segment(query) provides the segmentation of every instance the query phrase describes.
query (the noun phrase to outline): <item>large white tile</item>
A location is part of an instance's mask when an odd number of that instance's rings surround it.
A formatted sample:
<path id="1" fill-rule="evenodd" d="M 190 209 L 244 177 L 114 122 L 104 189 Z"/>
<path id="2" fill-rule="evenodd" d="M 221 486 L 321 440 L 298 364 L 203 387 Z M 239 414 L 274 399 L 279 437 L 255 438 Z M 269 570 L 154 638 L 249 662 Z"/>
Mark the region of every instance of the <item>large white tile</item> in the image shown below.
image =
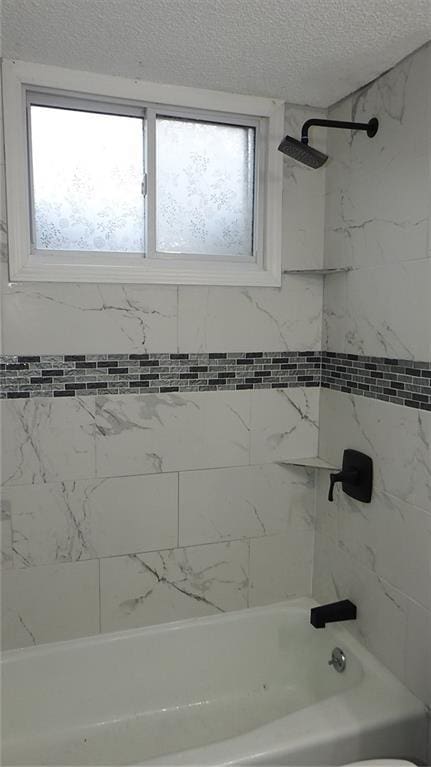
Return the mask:
<path id="1" fill-rule="evenodd" d="M 327 153 L 329 158 L 326 164 L 326 185 L 325 187 L 326 197 L 331 189 L 338 190 L 350 168 L 351 164 L 351 150 L 352 142 L 357 138 L 351 132 L 343 130 L 336 130 L 328 129 L 326 140 Z M 353 100 L 357 94 L 351 94 L 328 109 L 328 116 L 333 120 L 352 121 L 352 116 Z M 328 210 L 326 209 L 324 218 L 328 218 Z"/>
<path id="2" fill-rule="evenodd" d="M 4 571 L 2 579 L 2 623 L 3 649 L 26 646 L 34 644 L 64 640 L 99 633 L 99 566 L 97 561 L 90 561 Z"/>
<path id="3" fill-rule="evenodd" d="M 17 486 L 4 489 L 4 496 L 12 517 L 14 566 L 29 566 L 154 550 L 177 545 L 178 512 L 177 501 L 178 478 L 176 474 L 164 474 L 77 481 L 29 486 Z"/>
<path id="4" fill-rule="evenodd" d="M 327 191 L 325 257 L 328 265 L 339 266 L 350 264 L 358 266 L 391 263 L 424 257 L 426 232 L 427 204 L 429 181 L 427 164 L 425 160 L 429 147 L 427 103 L 430 52 L 429 47 L 416 53 L 374 82 L 329 110 L 331 119 L 368 121 L 371 114 L 379 119 L 379 131 L 371 141 L 363 132 L 328 131 L 328 152 L 331 159 L 326 171 Z"/>
<path id="5" fill-rule="evenodd" d="M 10 568 L 13 564 L 11 514 L 10 505 L 2 493 L 1 502 L 0 532 L 1 538 L 1 568 Z"/>
<path id="6" fill-rule="evenodd" d="M 338 539 L 337 520 L 338 497 L 335 495 L 335 502 L 329 502 L 328 497 L 330 482 L 330 470 L 319 470 L 315 472 L 316 474 L 316 517 L 315 528 L 317 534 L 324 535 L 335 543 Z M 341 469 L 341 462 L 339 465 Z"/>
<path id="7" fill-rule="evenodd" d="M 379 131 L 371 141 L 363 132 L 328 131 L 328 149 L 331 159 L 326 171 L 325 266 L 353 266 L 353 271 L 343 276 L 332 276 L 325 280 L 324 315 L 324 336 L 327 349 L 361 354 L 429 360 L 431 329 L 429 318 L 429 288 L 431 277 L 427 235 L 430 205 L 430 158 L 429 110 L 427 82 L 431 57 L 429 46 L 402 62 L 379 79 L 330 110 L 330 116 L 336 119 L 368 120 L 371 114 L 379 118 Z"/>
<path id="8" fill-rule="evenodd" d="M 345 224 L 343 218 L 343 208 L 351 181 L 352 168 L 351 163 L 351 150 L 352 136 L 351 132 L 342 130 L 328 130 L 327 142 L 329 159 L 326 166 L 324 256 L 324 266 L 329 267 L 344 267 L 349 265 L 349 243 L 348 238 L 345 234 Z M 352 96 L 349 96 L 329 110 L 330 119 L 352 121 Z M 324 282 L 332 282 L 332 277 Z"/>
<path id="9" fill-rule="evenodd" d="M 381 156 L 388 162 L 403 154 L 407 154 L 412 157 L 425 155 L 427 148 L 427 121 L 430 47 L 426 46 L 402 61 L 389 71 L 353 96 L 352 101 L 352 113 L 358 121 L 368 120 L 370 115 L 377 115 L 380 122 L 379 131 L 374 139 L 370 141 L 364 133 L 358 133 L 353 136 L 351 157 L 353 165 L 366 165 L 371 170 L 375 167 Z"/>
<path id="10" fill-rule="evenodd" d="M 59 399 L 47 398 L 2 401 L 2 480 L 4 485 L 28 484 L 95 476 L 94 407 L 94 396 Z"/>
<path id="11" fill-rule="evenodd" d="M 318 173 L 284 155 L 283 162 L 284 173 L 283 194 L 283 242 L 282 263 L 284 269 L 293 269 L 320 268 L 323 264 L 325 193 L 325 181 L 326 167 Z M 292 136 L 300 137 L 303 123 L 311 117 L 325 117 L 327 112 L 288 105 L 286 109 L 285 132 Z M 326 152 L 326 129 L 319 128 L 313 137 L 313 145 L 321 151 Z"/>
<path id="12" fill-rule="evenodd" d="M 248 603 L 248 542 L 237 542 L 216 544 L 101 560 L 101 612 L 102 630 L 107 631 L 153 624 L 244 608 Z"/>
<path id="13" fill-rule="evenodd" d="M 285 275 L 280 288 L 179 287 L 179 351 L 184 352 L 229 351 L 320 350 L 322 319 L 322 282 L 319 276 Z"/>
<path id="14" fill-rule="evenodd" d="M 345 598 L 334 577 L 335 563 L 335 557 L 338 553 L 337 542 L 317 532 L 316 529 L 314 544 L 313 570 L 312 581 L 312 597 L 322 603 L 328 603 Z"/>
<path id="15" fill-rule="evenodd" d="M 419 260 L 391 265 L 390 267 L 353 270 L 346 275 L 346 299 L 347 305 L 344 348 L 337 350 L 350 353 L 418 360 L 429 360 L 431 333 L 429 309 L 429 298 L 431 279 L 431 261 L 424 253 Z"/>
<path id="16" fill-rule="evenodd" d="M 356 621 L 346 622 L 345 626 L 355 635 L 399 678 L 404 679 L 407 621 L 407 597 L 342 551 L 332 542 L 324 536 L 316 535 L 313 580 L 313 596 L 320 602 L 326 602 L 349 599 L 358 607 L 358 613 Z"/>
<path id="17" fill-rule="evenodd" d="M 374 488 L 383 490 L 427 511 L 431 509 L 431 413 L 354 395 L 350 395 L 324 389 L 321 393 L 320 426 L 320 440 L 319 453 L 336 465 L 340 465 L 344 448 L 352 448 L 367 453 L 374 461 Z"/>
<path id="18" fill-rule="evenodd" d="M 259 536 L 275 533 L 288 533 L 293 538 L 298 534 L 301 543 L 303 533 L 314 526 L 314 488 L 313 473 L 304 469 L 267 464 L 267 465 L 185 472 L 180 474 L 179 530 L 181 546 Z"/>
<path id="19" fill-rule="evenodd" d="M 322 346 L 326 351 L 344 352 L 347 329 L 347 273 L 333 274 L 324 280 L 323 315 Z"/>
<path id="20" fill-rule="evenodd" d="M 5 167 L 3 163 L 3 152 L 1 146 L 0 151 L 0 291 L 8 284 L 8 235 L 7 224 L 6 205 L 5 182 Z"/>
<path id="21" fill-rule="evenodd" d="M 338 506 L 338 544 L 348 554 L 404 593 L 431 609 L 431 514 L 405 503 L 398 498 L 381 492 L 374 492 L 371 504 L 359 503 L 340 491 L 337 498 Z"/>
<path id="22" fill-rule="evenodd" d="M 406 652 L 406 662 L 405 681 L 408 687 L 422 700 L 429 706 L 431 705 L 431 613 L 412 601 L 408 602 L 408 618 Z"/>
<path id="23" fill-rule="evenodd" d="M 177 289 L 173 286 L 157 286 L 56 284 L 24 285 L 18 283 L 4 289 L 3 298 L 3 353 L 19 354 L 44 353 L 58 354 L 69 353 L 147 352 L 174 352 L 177 347 Z"/>
<path id="24" fill-rule="evenodd" d="M 292 166 L 288 167 L 285 159 L 283 202 L 283 237 L 282 266 L 283 270 L 297 269 L 301 270 L 322 268 L 323 264 L 324 242 L 324 224 L 325 202 L 324 184 L 325 172 L 313 173 L 313 169 L 302 167 L 292 161 Z"/>
<path id="25" fill-rule="evenodd" d="M 311 593 L 314 529 L 310 526 L 291 533 L 263 537 L 250 540 L 250 606 L 262 605 L 284 600 L 294 596 L 305 596 Z"/>
<path id="26" fill-rule="evenodd" d="M 99 397 L 96 401 L 96 460 L 98 476 L 108 476 L 149 473 L 211 467 L 249 464 L 249 452 L 250 392 L 217 391 L 213 392 L 166 394 L 154 394 Z"/>
<path id="27" fill-rule="evenodd" d="M 325 281 L 324 320 L 326 349 L 370 355 L 429 360 L 431 329 L 429 318 L 429 288 L 431 277 L 427 233 L 430 214 L 430 161 L 429 108 L 426 83 L 429 76 L 430 50 L 429 46 L 403 62 L 368 87 L 337 105 L 329 114 L 337 119 L 368 119 L 370 114 L 378 116 L 380 126 L 376 137 L 370 141 L 362 132 L 328 131 L 330 161 L 326 172 L 325 265 L 330 266 L 353 266 L 354 270 L 344 276 L 332 276 Z"/>
<path id="28" fill-rule="evenodd" d="M 317 455 L 319 398 L 319 390 L 314 388 L 286 388 L 288 389 L 257 390 L 252 392 L 251 462 L 256 464 L 281 460 L 296 457 L 307 457 Z"/>
<path id="29" fill-rule="evenodd" d="M 380 157 L 378 165 L 371 171 L 365 168 L 353 169 L 349 166 L 336 180 L 341 186 L 328 186 L 327 215 L 325 231 L 325 249 L 328 257 L 327 266 L 350 266 L 357 268 L 384 266 L 426 257 L 427 250 L 428 208 L 427 190 L 429 182 L 429 174 L 426 155 L 419 157 L 411 157 L 403 153 L 390 162 Z"/>

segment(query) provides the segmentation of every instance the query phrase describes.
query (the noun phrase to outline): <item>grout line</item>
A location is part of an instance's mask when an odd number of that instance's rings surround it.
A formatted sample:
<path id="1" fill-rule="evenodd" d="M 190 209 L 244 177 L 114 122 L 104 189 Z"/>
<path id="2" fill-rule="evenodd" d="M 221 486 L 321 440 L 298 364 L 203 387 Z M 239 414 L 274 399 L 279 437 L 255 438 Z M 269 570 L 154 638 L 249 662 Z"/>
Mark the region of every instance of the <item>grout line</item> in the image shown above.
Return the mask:
<path id="1" fill-rule="evenodd" d="M 335 540 L 325 533 L 316 533 L 316 544 L 320 539 L 327 543 L 344 557 L 349 559 L 357 569 L 370 575 L 377 581 L 380 586 L 386 587 L 395 593 L 400 595 L 405 599 L 414 604 L 426 612 L 431 613 L 427 605 L 418 601 L 417 599 L 398 586 L 393 583 L 385 576 L 380 575 L 357 557 L 347 553 L 340 545 L 339 541 Z M 315 556 L 312 561 L 315 562 Z"/>
<path id="2" fill-rule="evenodd" d="M 64 479 L 60 478 L 47 482 L 30 482 L 13 484 L 7 483 L 2 486 L 3 491 L 17 487 L 48 487 L 52 485 L 68 483 L 101 481 L 112 479 L 124 479 L 136 477 L 167 477 L 179 473 L 223 471 L 238 469 L 250 469 L 264 466 L 281 465 L 286 468 L 282 458 L 276 458 L 271 461 L 253 462 L 241 464 L 235 464 L 211 466 L 186 469 L 171 469 L 170 471 L 133 474 L 99 475 L 95 476 L 94 475 L 82 477 Z M 292 469 L 308 471 L 313 470 L 313 467 L 305 467 L 297 466 L 292 464 Z"/>
<path id="3" fill-rule="evenodd" d="M 250 568 L 251 558 L 251 540 L 249 537 L 248 542 L 248 569 L 247 574 L 248 576 L 247 581 L 248 579 L 247 594 L 247 607 L 250 607 L 251 582 L 251 572 Z"/>
<path id="4" fill-rule="evenodd" d="M 98 568 L 99 590 L 99 633 L 102 633 L 102 626 L 101 605 L 101 560 L 99 557 L 98 562 Z"/>
<path id="5" fill-rule="evenodd" d="M 155 549 L 131 551 L 124 553 L 93 557 L 86 559 L 56 561 L 21 567 L 3 568 L 3 572 L 18 571 L 30 571 L 34 568 L 45 568 L 55 566 L 79 564 L 86 562 L 92 562 L 97 561 L 99 564 L 99 623 L 101 623 L 101 580 L 100 575 L 101 563 L 105 560 L 107 560 L 151 554 L 168 551 L 173 551 L 222 545 L 228 545 L 232 543 L 245 543 L 249 545 L 251 541 L 258 540 L 265 538 L 275 538 L 282 534 L 286 534 L 286 531 L 276 531 L 267 534 L 257 535 L 249 535 L 237 538 L 225 538 L 211 541 L 171 546 L 159 547 Z"/>
<path id="6" fill-rule="evenodd" d="M 176 287 L 176 345 L 177 353 L 179 353 L 180 339 L 180 287 L 178 284 Z"/>
<path id="7" fill-rule="evenodd" d="M 181 547 L 180 546 L 179 542 L 180 538 L 180 472 L 177 472 L 177 548 Z"/>

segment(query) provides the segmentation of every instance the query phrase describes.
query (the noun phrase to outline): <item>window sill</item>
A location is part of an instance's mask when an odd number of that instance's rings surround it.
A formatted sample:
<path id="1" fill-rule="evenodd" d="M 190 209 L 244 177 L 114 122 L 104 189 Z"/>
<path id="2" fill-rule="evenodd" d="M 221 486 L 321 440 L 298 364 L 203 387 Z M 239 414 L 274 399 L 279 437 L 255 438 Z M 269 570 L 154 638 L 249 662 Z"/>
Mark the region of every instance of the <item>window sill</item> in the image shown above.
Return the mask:
<path id="1" fill-rule="evenodd" d="M 10 268 L 10 282 L 102 283 L 194 285 L 277 287 L 281 286 L 281 269 L 266 270 L 253 263 L 236 263 L 224 261 L 207 263 L 188 259 L 168 260 L 149 260 L 135 259 L 125 256 L 123 264 L 119 260 L 111 263 L 64 263 L 38 256 L 33 256 L 17 269 Z"/>

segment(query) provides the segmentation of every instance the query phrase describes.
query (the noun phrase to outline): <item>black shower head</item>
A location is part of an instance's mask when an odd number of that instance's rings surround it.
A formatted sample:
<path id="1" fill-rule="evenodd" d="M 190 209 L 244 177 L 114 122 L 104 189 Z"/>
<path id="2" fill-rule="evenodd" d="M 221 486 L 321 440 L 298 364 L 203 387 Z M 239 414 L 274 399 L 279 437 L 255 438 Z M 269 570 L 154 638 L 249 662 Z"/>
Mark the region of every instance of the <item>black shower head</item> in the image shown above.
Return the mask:
<path id="1" fill-rule="evenodd" d="M 281 152 L 303 164 L 304 164 L 312 168 L 319 168 L 327 161 L 328 156 L 300 141 L 288 135 L 281 141 L 281 142 L 278 148 Z"/>
<path id="2" fill-rule="evenodd" d="M 378 128 L 378 122 L 377 118 L 371 118 L 368 123 L 360 123 L 319 119 L 311 119 L 305 122 L 302 128 L 301 137 L 300 141 L 288 135 L 282 140 L 278 147 L 279 151 L 307 166 L 313 168 L 319 168 L 327 161 L 328 156 L 308 145 L 308 131 L 311 126 L 320 126 L 358 130 L 362 130 L 367 132 L 368 137 L 372 138 L 376 135 Z"/>

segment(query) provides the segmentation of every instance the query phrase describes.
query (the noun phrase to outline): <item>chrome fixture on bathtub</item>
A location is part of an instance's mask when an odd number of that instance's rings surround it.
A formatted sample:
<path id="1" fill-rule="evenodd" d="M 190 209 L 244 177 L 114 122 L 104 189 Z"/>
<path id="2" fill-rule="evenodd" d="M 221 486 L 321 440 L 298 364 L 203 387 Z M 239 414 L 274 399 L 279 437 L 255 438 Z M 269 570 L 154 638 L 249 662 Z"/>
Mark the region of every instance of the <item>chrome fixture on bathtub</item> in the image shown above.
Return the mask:
<path id="1" fill-rule="evenodd" d="M 325 628 L 327 622 L 338 622 L 356 619 L 357 615 L 357 607 L 349 600 L 348 599 L 312 608 L 310 612 L 310 623 L 315 628 Z"/>
<path id="2" fill-rule="evenodd" d="M 331 660 L 328 661 L 328 665 L 332 666 L 338 673 L 344 672 L 346 667 L 346 657 L 342 649 L 338 647 L 335 647 L 332 652 Z"/>
<path id="3" fill-rule="evenodd" d="M 328 501 L 333 501 L 333 492 L 335 483 L 342 482 L 342 488 L 345 493 L 351 497 L 357 500 L 368 503 L 371 501 L 372 492 L 373 470 L 373 463 L 370 457 L 360 452 L 350 449 L 345 449 L 343 455 L 342 471 L 330 474 L 330 485 L 328 497 Z"/>

